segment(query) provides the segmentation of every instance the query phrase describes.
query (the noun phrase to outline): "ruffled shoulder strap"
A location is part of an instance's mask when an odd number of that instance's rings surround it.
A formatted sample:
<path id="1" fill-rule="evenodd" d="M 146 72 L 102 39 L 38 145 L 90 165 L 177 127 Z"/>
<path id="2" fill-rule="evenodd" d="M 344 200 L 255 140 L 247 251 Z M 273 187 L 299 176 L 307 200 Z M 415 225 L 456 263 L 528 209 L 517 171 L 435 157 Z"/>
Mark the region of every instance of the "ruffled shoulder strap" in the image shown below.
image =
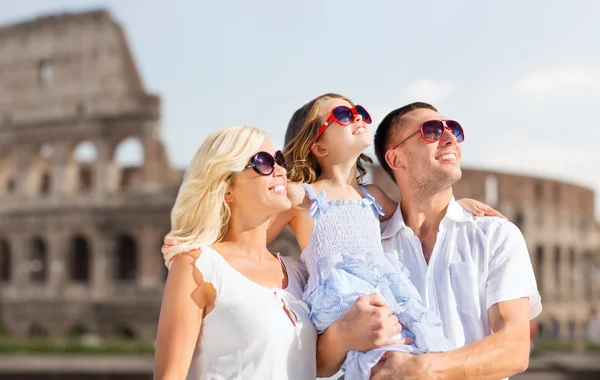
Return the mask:
<path id="1" fill-rule="evenodd" d="M 383 211 L 381 206 L 377 203 L 375 199 L 367 190 L 364 186 L 359 185 L 359 187 L 364 194 L 366 198 L 363 198 L 363 205 L 368 206 L 372 206 L 375 212 L 383 217 L 385 214 Z"/>
<path id="2" fill-rule="evenodd" d="M 322 191 L 317 195 L 314 189 L 307 183 L 301 183 L 307 193 L 308 197 L 311 202 L 311 204 L 308 215 L 309 218 L 315 217 L 319 215 L 327 212 L 330 207 L 329 203 L 325 199 L 326 195 L 324 191 Z"/>

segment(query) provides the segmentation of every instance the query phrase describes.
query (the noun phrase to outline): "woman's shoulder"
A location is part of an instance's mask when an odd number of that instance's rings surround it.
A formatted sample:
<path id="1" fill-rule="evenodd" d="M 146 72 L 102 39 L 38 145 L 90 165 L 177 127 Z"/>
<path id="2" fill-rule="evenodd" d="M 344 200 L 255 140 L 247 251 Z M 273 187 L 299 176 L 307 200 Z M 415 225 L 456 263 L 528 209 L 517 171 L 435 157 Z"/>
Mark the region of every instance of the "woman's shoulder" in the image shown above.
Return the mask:
<path id="1" fill-rule="evenodd" d="M 197 283 L 198 278 L 202 278 L 204 282 L 213 282 L 215 275 L 219 272 L 217 259 L 216 261 L 215 258 L 210 247 L 202 247 L 178 254 L 172 261 L 169 268 L 169 276 L 190 276 L 196 280 Z"/>

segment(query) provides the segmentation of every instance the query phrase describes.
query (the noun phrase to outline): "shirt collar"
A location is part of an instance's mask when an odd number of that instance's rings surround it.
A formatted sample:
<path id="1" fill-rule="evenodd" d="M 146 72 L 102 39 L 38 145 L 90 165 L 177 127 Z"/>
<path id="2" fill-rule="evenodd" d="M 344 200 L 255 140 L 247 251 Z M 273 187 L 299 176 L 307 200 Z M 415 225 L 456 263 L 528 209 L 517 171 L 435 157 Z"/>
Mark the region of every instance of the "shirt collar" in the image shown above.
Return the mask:
<path id="1" fill-rule="evenodd" d="M 442 224 L 447 220 L 448 220 L 460 223 L 476 220 L 474 216 L 466 210 L 452 197 L 447 209 L 445 217 L 442 220 Z M 388 239 L 396 235 L 398 232 L 404 228 L 409 228 L 406 226 L 400 207 L 398 203 L 398 207 L 390 219 L 383 224 L 382 233 L 382 239 Z"/>

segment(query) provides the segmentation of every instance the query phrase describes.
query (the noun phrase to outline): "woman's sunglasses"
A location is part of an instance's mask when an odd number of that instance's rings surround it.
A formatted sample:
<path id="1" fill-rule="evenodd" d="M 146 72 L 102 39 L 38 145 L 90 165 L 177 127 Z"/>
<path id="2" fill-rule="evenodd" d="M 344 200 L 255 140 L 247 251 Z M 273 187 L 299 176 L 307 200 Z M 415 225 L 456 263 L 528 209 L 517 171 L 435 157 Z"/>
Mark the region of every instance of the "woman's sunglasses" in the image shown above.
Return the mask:
<path id="1" fill-rule="evenodd" d="M 370 115 L 365 108 L 360 105 L 356 105 L 356 106 L 352 108 L 345 106 L 338 106 L 332 109 L 330 116 L 326 120 L 322 125 L 318 131 L 315 140 L 325 131 L 326 127 L 334 121 L 342 126 L 346 126 L 352 123 L 355 119 L 355 115 L 360 115 L 366 124 L 371 124 L 372 120 Z"/>
<path id="2" fill-rule="evenodd" d="M 275 164 L 287 170 L 286 159 L 281 151 L 277 151 L 274 156 L 267 152 L 262 151 L 257 153 L 251 158 L 250 163 L 243 169 L 253 168 L 254 171 L 260 175 L 267 176 L 271 175 L 275 168 Z"/>
<path id="3" fill-rule="evenodd" d="M 433 143 L 439 141 L 444 135 L 446 130 L 453 134 L 459 143 L 464 141 L 464 132 L 462 126 L 457 121 L 451 120 L 430 120 L 421 124 L 419 130 L 416 131 L 396 145 L 393 149 L 398 147 L 417 134 L 420 133 L 423 140 L 428 143 Z"/>

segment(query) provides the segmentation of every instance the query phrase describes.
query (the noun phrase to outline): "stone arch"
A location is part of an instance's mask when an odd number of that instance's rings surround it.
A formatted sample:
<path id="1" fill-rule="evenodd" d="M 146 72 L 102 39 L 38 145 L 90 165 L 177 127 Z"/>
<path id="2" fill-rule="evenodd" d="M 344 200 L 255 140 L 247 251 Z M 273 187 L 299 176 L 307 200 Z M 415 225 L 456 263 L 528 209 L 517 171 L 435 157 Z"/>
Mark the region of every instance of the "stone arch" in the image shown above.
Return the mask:
<path id="1" fill-rule="evenodd" d="M 69 329 L 69 337 L 77 339 L 89 334 L 90 330 L 82 323 L 78 323 L 74 325 Z"/>
<path id="2" fill-rule="evenodd" d="M 33 282 L 38 283 L 43 283 L 47 281 L 49 273 L 48 267 L 49 265 L 48 259 L 49 259 L 47 244 L 41 237 L 34 237 L 29 241 L 28 264 L 29 279 Z"/>
<path id="3" fill-rule="evenodd" d="M 139 257 L 138 246 L 134 238 L 126 234 L 122 234 L 117 237 L 117 247 L 115 261 L 116 265 L 115 272 L 116 279 L 120 281 L 135 282 L 138 276 L 138 255 Z"/>
<path id="4" fill-rule="evenodd" d="M 137 334 L 133 328 L 129 326 L 125 325 L 121 325 L 116 327 L 115 332 L 116 337 L 126 340 L 133 340 L 137 339 Z"/>
<path id="5" fill-rule="evenodd" d="M 545 258 L 544 251 L 544 246 L 540 244 L 536 245 L 535 258 L 535 271 L 536 280 L 541 293 L 544 289 L 544 262 Z"/>
<path id="6" fill-rule="evenodd" d="M 28 332 L 28 336 L 34 338 L 43 338 L 48 337 L 49 333 L 47 328 L 41 324 L 35 322 L 30 325 Z"/>
<path id="7" fill-rule="evenodd" d="M 119 188 L 125 190 L 140 187 L 143 182 L 143 173 L 142 169 L 145 159 L 145 154 L 143 145 L 138 137 L 127 137 L 120 141 L 115 147 L 113 154 L 113 160 L 119 168 Z"/>
<path id="8" fill-rule="evenodd" d="M 562 260 L 561 256 L 563 255 L 560 245 L 555 245 L 554 249 L 553 262 L 554 271 L 553 276 L 554 285 L 555 291 L 554 297 L 557 301 L 561 300 L 561 288 L 565 285 L 562 280 L 561 275 L 562 265 L 561 260 Z"/>
<path id="9" fill-rule="evenodd" d="M 16 186 L 16 170 L 14 166 L 14 162 L 13 158 L 9 156 L 0 157 L 0 197 L 14 193 Z"/>
<path id="10" fill-rule="evenodd" d="M 576 251 L 574 247 L 570 247 L 568 253 L 569 251 L 568 262 L 568 287 L 569 289 L 567 294 L 569 294 L 573 297 L 578 297 L 578 295 L 575 295 L 576 282 L 576 278 L 579 274 L 577 270 L 576 261 Z"/>
<path id="11" fill-rule="evenodd" d="M 162 245 L 164 244 L 164 238 L 170 231 L 171 230 L 167 230 L 166 232 L 159 236 L 159 240 L 157 244 L 158 249 L 156 251 L 161 252 Z M 164 260 L 163 259 L 161 262 L 163 277 L 165 281 L 168 276 L 169 271 L 168 266 L 164 265 Z"/>
<path id="12" fill-rule="evenodd" d="M 11 248 L 10 244 L 8 240 L 4 238 L 0 238 L 0 283 L 7 283 L 11 281 L 12 275 L 12 255 Z"/>
<path id="13" fill-rule="evenodd" d="M 523 211 L 519 209 L 518 209 L 515 214 L 514 219 L 514 223 L 523 233 L 524 231 L 525 219 L 525 215 Z"/>
<path id="14" fill-rule="evenodd" d="M 71 240 L 69 250 L 69 276 L 71 281 L 78 282 L 88 283 L 90 279 L 91 254 L 87 238 L 80 235 L 74 235 Z"/>
<path id="15" fill-rule="evenodd" d="M 90 140 L 85 140 L 80 142 L 74 147 L 71 160 L 71 164 L 73 173 L 71 174 L 75 179 L 75 189 L 79 192 L 89 192 L 95 187 L 94 180 L 95 166 L 94 164 L 98 158 L 98 150 L 96 144 Z"/>
<path id="16" fill-rule="evenodd" d="M 40 146 L 38 154 L 33 161 L 30 168 L 33 181 L 34 181 L 34 189 L 33 187 L 34 194 L 41 195 L 47 195 L 51 193 L 52 189 L 52 162 L 55 152 L 54 147 L 49 144 L 44 144 Z"/>

